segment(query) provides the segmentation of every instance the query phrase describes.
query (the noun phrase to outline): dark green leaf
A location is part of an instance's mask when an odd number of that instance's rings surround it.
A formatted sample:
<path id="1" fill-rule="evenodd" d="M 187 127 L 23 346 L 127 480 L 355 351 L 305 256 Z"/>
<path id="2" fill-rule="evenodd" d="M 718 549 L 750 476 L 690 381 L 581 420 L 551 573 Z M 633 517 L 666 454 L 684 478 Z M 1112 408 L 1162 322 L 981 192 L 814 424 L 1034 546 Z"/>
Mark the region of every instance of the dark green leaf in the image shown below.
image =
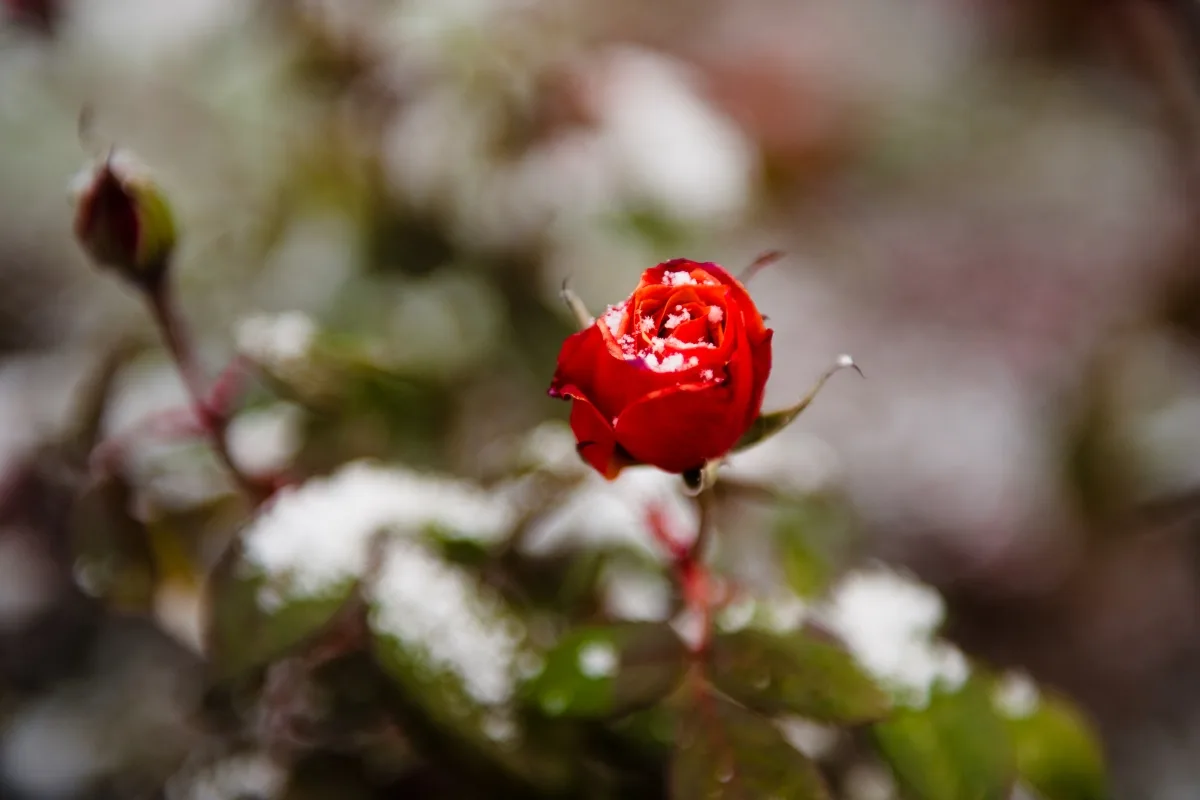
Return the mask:
<path id="1" fill-rule="evenodd" d="M 571 780 L 574 765 L 561 758 L 553 747 L 544 752 L 533 743 L 509 693 L 521 669 L 532 657 L 525 640 L 525 626 L 499 593 L 482 583 L 474 574 L 445 560 L 435 548 L 410 539 L 392 541 L 383 553 L 381 571 L 366 593 L 370 606 L 371 652 L 387 680 L 386 702 L 398 725 L 412 738 L 414 748 L 425 757 L 464 770 L 474 784 L 500 786 L 494 796 L 526 796 L 533 786 L 547 791 Z M 415 592 L 405 582 L 423 573 L 430 578 L 423 592 Z M 397 559 L 411 559 L 399 577 L 390 571 Z M 473 654 L 464 650 L 464 640 L 481 649 Z"/>
<path id="2" fill-rule="evenodd" d="M 568 634 L 547 656 L 543 670 L 524 687 L 526 699 L 546 715 L 589 718 L 616 717 L 653 704 L 668 695 L 678 684 L 686 666 L 687 650 L 667 624 L 632 623 L 612 626 L 583 628 Z"/>
<path id="3" fill-rule="evenodd" d="M 888 712 L 888 697 L 858 666 L 848 652 L 809 633 L 796 633 L 779 636 L 753 629 L 746 629 L 734 633 L 720 634 L 713 639 L 711 657 L 711 678 L 720 689 L 747 706 L 766 713 L 789 712 L 820 722 L 844 724 L 856 724 L 881 718 Z"/>
<path id="4" fill-rule="evenodd" d="M 1035 790 L 1043 800 L 1103 800 L 1108 797 L 1106 774 L 1101 748 L 1087 724 L 1070 704 L 1056 698 L 1043 696 L 1032 714 L 1008 720 L 1015 746 L 1018 771 L 1023 781 Z"/>
<path id="5" fill-rule="evenodd" d="M 994 711 L 986 688 L 976 681 L 969 681 L 956 691 L 934 689 L 927 707 L 922 709 L 900 708 L 888 719 L 873 726 L 873 736 L 880 753 L 891 768 L 905 796 L 914 800 L 1007 800 L 1015 778 L 1015 764 L 1011 741 L 1005 723 Z"/>
<path id="6" fill-rule="evenodd" d="M 817 768 L 810 760 L 785 741 L 776 727 L 769 721 L 717 694 L 698 689 L 680 694 L 681 707 L 675 749 L 670 769 L 671 797 L 678 800 L 764 800 L 771 798 L 794 800 L 821 800 L 830 797 Z"/>
<path id="7" fill-rule="evenodd" d="M 345 581 L 317 597 L 291 597 L 272 585 L 272 579 L 239 560 L 214 578 L 210 607 L 208 640 L 215 677 L 219 679 L 233 679 L 286 653 L 318 632 L 327 625 L 353 595 L 354 581 Z"/>

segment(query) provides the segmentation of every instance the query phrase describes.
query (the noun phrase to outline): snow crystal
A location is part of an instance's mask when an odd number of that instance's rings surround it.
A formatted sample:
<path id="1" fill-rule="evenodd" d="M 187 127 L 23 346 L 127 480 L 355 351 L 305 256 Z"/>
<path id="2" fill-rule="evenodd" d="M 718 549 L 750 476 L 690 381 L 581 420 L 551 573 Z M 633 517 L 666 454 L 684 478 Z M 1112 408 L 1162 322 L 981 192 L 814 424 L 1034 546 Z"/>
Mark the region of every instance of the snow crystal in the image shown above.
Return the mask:
<path id="1" fill-rule="evenodd" d="M 625 316 L 625 304 L 614 306 L 609 306 L 602 317 L 603 321 L 614 336 L 619 335 Z"/>
<path id="2" fill-rule="evenodd" d="M 259 314 L 244 319 L 238 324 L 235 336 L 238 352 L 259 363 L 270 366 L 276 366 L 304 359 L 310 351 L 317 332 L 315 323 L 303 313 L 296 310 L 275 315 Z"/>
<path id="3" fill-rule="evenodd" d="M 722 308 L 714 305 L 709 307 L 708 314 L 708 319 L 711 323 L 716 324 L 721 322 L 724 316 Z"/>
<path id="4" fill-rule="evenodd" d="M 673 330 L 683 323 L 691 320 L 691 313 L 681 305 L 676 305 L 675 313 L 669 314 L 664 323 L 664 327 L 669 330 Z"/>
<path id="5" fill-rule="evenodd" d="M 1005 674 L 995 688 L 993 700 L 997 708 L 1006 716 L 1012 718 L 1024 718 L 1034 714 L 1040 702 L 1040 692 L 1036 684 L 1027 674 L 1014 671 Z"/>
<path id="6" fill-rule="evenodd" d="M 698 285 L 698 281 L 687 271 L 675 271 L 673 272 L 664 272 L 661 281 L 663 285 L 675 287 L 693 285 Z"/>
<path id="7" fill-rule="evenodd" d="M 839 583 L 826 603 L 814 610 L 815 617 L 844 639 L 862 665 L 879 680 L 903 692 L 919 703 L 925 702 L 933 685 L 939 681 L 954 689 L 968 678 L 969 667 L 965 657 L 957 648 L 933 638 L 944 616 L 944 602 L 933 589 L 884 568 L 874 568 L 850 574 Z"/>
<path id="8" fill-rule="evenodd" d="M 457 675 L 468 696 L 485 706 L 499 706 L 511 699 L 516 677 L 515 664 L 522 648 L 524 630 L 518 621 L 506 614 L 496 599 L 485 593 L 469 573 L 440 559 L 426 546 L 413 539 L 396 539 L 389 545 L 381 573 L 372 587 L 372 629 L 394 637 L 407 651 L 415 653 L 433 667 Z"/>
<path id="9" fill-rule="evenodd" d="M 711 381 L 714 377 L 714 371 L 710 369 L 706 369 L 701 371 L 700 376 L 706 381 Z"/>
<path id="10" fill-rule="evenodd" d="M 642 318 L 639 324 L 640 331 L 644 334 L 649 334 L 655 330 L 656 324 L 654 317 L 647 315 Z"/>
<path id="11" fill-rule="evenodd" d="M 653 370 L 657 372 L 674 372 L 682 370 L 687 364 L 682 353 L 675 352 L 661 359 L 653 353 L 647 354 L 644 358 L 645 363 Z"/>
<path id="12" fill-rule="evenodd" d="M 286 578 L 288 595 L 315 596 L 363 574 L 371 537 L 382 529 L 411 534 L 435 526 L 458 535 L 494 542 L 511 530 L 517 511 L 511 498 L 458 480 L 362 461 L 349 463 L 328 477 L 314 478 L 300 486 L 283 489 L 245 531 L 245 559 L 268 574 Z M 269 592 L 259 600 L 270 601 Z"/>
<path id="13" fill-rule="evenodd" d="M 594 641 L 586 644 L 578 651 L 578 661 L 581 674 L 586 677 L 595 679 L 609 677 L 615 674 L 618 664 L 618 655 L 612 643 L 605 641 Z"/>

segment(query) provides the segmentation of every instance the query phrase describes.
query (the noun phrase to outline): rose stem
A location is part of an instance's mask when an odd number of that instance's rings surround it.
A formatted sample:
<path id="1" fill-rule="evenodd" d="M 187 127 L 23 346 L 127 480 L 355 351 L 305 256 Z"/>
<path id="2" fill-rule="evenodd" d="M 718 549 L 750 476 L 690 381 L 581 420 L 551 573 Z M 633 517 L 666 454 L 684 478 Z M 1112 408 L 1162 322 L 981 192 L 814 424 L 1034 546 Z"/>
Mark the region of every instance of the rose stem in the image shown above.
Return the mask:
<path id="1" fill-rule="evenodd" d="M 271 495 L 270 489 L 242 472 L 233 460 L 228 443 L 229 416 L 226 407 L 216 407 L 206 399 L 201 371 L 183 320 L 176 310 L 168 280 L 165 276 L 146 288 L 145 294 L 151 313 L 169 354 L 179 370 L 196 416 L 206 433 L 217 456 L 241 490 L 257 505 Z"/>
<path id="2" fill-rule="evenodd" d="M 685 595 L 695 611 L 699 612 L 701 620 L 701 630 L 700 637 L 694 649 L 695 655 L 702 656 L 707 652 L 711 640 L 712 628 L 712 604 L 711 589 L 708 570 L 704 563 L 705 552 L 712 533 L 712 488 L 706 485 L 696 497 L 699 513 L 697 534 L 685 556 L 682 565 L 683 577 L 685 581 Z"/>

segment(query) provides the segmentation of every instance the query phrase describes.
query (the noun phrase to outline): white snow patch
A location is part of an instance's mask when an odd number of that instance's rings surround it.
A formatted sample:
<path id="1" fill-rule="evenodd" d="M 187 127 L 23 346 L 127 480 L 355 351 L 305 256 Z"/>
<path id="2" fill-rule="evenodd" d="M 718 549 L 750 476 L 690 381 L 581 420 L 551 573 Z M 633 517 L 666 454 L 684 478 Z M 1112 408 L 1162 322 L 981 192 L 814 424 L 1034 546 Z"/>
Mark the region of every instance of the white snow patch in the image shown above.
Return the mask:
<path id="1" fill-rule="evenodd" d="M 294 403 L 280 402 L 263 409 L 252 410 L 239 414 L 229 426 L 229 446 L 234 462 L 243 470 L 252 474 L 263 474 L 281 471 L 289 465 L 301 446 L 300 424 L 303 417 L 303 410 Z"/>
<path id="2" fill-rule="evenodd" d="M 371 624 L 374 631 L 394 637 L 408 653 L 418 654 L 430 667 L 456 675 L 468 697 L 485 706 L 501 706 L 511 700 L 516 678 L 516 666 L 526 632 L 518 620 L 506 613 L 498 600 L 482 589 L 471 574 L 437 557 L 426 545 L 412 539 L 396 539 L 387 546 L 383 568 L 371 589 L 372 616 Z"/>
<path id="3" fill-rule="evenodd" d="M 831 754 L 837 743 L 838 735 L 837 729 L 815 723 L 794 715 L 786 715 L 776 719 L 776 725 L 784 737 L 796 750 L 813 759 L 819 760 Z"/>
<path id="4" fill-rule="evenodd" d="M 626 316 L 625 307 L 625 303 L 615 306 L 610 306 L 605 312 L 602 318 L 610 331 L 615 336 L 619 336 Z"/>
<path id="5" fill-rule="evenodd" d="M 1036 684 L 1029 675 L 1018 671 L 1010 671 L 1001 678 L 994 690 L 993 701 L 1000 712 L 1007 717 L 1017 719 L 1028 717 L 1035 713 L 1041 700 L 1041 694 Z"/>
<path id="6" fill-rule="evenodd" d="M 936 639 L 934 635 L 944 616 L 944 602 L 934 589 L 885 568 L 877 567 L 850 573 L 835 587 L 829 599 L 814 610 L 814 617 L 843 638 L 861 664 L 880 681 L 899 693 L 904 701 L 922 705 L 927 702 L 930 689 L 939 682 L 952 689 L 962 685 L 969 675 L 969 666 L 965 657 L 957 648 Z"/>
<path id="7" fill-rule="evenodd" d="M 594 679 L 610 677 L 615 674 L 618 664 L 618 654 L 612 643 L 605 641 L 592 641 L 581 647 L 578 653 L 578 660 L 580 672 L 583 676 Z"/>
<path id="8" fill-rule="evenodd" d="M 410 535 L 434 526 L 454 535 L 490 543 L 505 535 L 514 524 L 517 511 L 513 498 L 502 492 L 490 492 L 464 481 L 366 461 L 350 462 L 328 477 L 314 478 L 299 486 L 282 490 L 244 532 L 245 557 L 250 564 L 279 579 L 271 591 L 303 597 L 318 596 L 344 582 L 363 576 L 371 537 L 382 529 Z M 259 599 L 268 603 L 274 599 L 269 591 Z"/>
<path id="9" fill-rule="evenodd" d="M 262 365 L 277 367 L 304 360 L 308 356 L 317 334 L 317 327 L 310 317 L 300 311 L 290 311 L 277 314 L 259 314 L 248 317 L 239 322 L 235 334 L 236 346 L 239 353 Z"/>
<path id="10" fill-rule="evenodd" d="M 694 285 L 698 285 L 698 281 L 687 271 L 672 271 L 670 272 L 664 272 L 661 279 L 663 285 L 674 287 Z"/>

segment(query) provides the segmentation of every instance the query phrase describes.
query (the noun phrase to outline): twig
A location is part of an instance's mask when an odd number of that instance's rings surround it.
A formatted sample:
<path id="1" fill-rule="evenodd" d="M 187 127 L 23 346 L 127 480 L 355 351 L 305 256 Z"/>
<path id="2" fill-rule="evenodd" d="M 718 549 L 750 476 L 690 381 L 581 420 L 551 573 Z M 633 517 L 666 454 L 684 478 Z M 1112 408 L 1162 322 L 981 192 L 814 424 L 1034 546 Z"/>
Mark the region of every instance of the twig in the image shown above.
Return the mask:
<path id="1" fill-rule="evenodd" d="M 225 407 L 216 407 L 207 400 L 201 370 L 182 319 L 175 310 L 169 282 L 165 279 L 155 283 L 145 291 L 150 311 L 169 353 L 179 370 L 197 418 L 203 426 L 217 456 L 242 491 L 257 505 L 273 494 L 271 488 L 244 474 L 234 461 L 228 443 L 229 414 Z"/>

